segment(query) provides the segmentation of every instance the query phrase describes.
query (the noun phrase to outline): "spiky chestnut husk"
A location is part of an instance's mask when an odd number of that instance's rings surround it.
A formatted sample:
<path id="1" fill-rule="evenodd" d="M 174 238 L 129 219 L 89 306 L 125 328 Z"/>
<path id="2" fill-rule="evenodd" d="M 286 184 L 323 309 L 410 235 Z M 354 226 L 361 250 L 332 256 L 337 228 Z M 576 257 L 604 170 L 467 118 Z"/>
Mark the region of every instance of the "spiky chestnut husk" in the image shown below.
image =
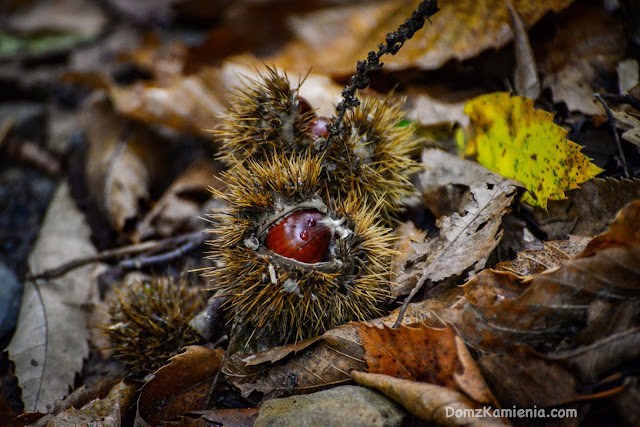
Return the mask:
<path id="1" fill-rule="evenodd" d="M 394 101 L 390 98 L 378 98 L 364 97 L 360 106 L 346 113 L 344 121 L 347 131 L 338 135 L 327 148 L 323 162 L 332 182 L 331 192 L 342 194 L 352 193 L 359 198 L 367 198 L 371 204 L 380 206 L 383 218 L 393 218 L 402 208 L 403 199 L 415 194 L 415 188 L 409 179 L 411 175 L 419 170 L 420 166 L 412 157 L 420 146 L 420 139 L 415 136 L 415 125 L 398 126 L 404 119 L 402 109 L 403 101 Z"/>
<path id="2" fill-rule="evenodd" d="M 320 189 L 321 159 L 314 156 L 280 156 L 264 162 L 248 161 L 237 164 L 222 176 L 227 185 L 225 193 L 213 189 L 214 195 L 228 203 L 226 210 L 214 211 L 209 216 L 213 225 L 214 239 L 210 242 L 212 259 L 219 262 L 219 266 L 208 271 L 206 275 L 211 276 L 213 288 L 218 296 L 226 298 L 226 312 L 233 329 L 237 349 L 256 351 L 314 336 L 345 322 L 370 319 L 381 314 L 380 306 L 389 296 L 387 277 L 393 239 L 390 229 L 377 224 L 377 211 L 364 208 L 361 202 L 354 198 L 334 201 L 323 199 L 317 195 Z M 278 254 L 279 250 L 264 242 L 275 227 L 282 227 L 284 220 L 299 212 L 315 213 L 314 218 L 332 229 L 325 262 L 303 262 Z"/>
<path id="3" fill-rule="evenodd" d="M 203 309 L 206 302 L 202 290 L 187 284 L 184 280 L 180 281 L 165 277 L 154 277 L 150 281 L 136 282 L 116 289 L 117 296 L 110 304 L 108 310 L 110 321 L 104 331 L 109 337 L 117 359 L 124 363 L 129 369 L 129 376 L 139 378 L 155 371 L 166 364 L 169 358 L 181 352 L 185 346 L 196 344 L 201 340 L 198 334 L 189 326 L 189 322 L 197 313 Z"/>
<path id="4" fill-rule="evenodd" d="M 311 139 L 307 132 L 309 124 L 314 120 L 315 114 L 306 101 L 298 96 L 298 90 L 292 88 L 286 74 L 280 74 L 275 68 L 267 67 L 264 74 L 260 74 L 257 80 L 247 78 L 244 87 L 238 87 L 230 98 L 230 104 L 227 114 L 223 118 L 220 128 L 212 131 L 224 141 L 220 158 L 228 164 L 234 163 L 234 159 L 244 160 L 250 157 L 261 160 L 276 154 L 305 151 Z"/>
<path id="5" fill-rule="evenodd" d="M 415 135 L 414 126 L 397 127 L 403 119 L 402 101 L 394 101 L 389 98 L 380 98 L 363 97 L 362 105 L 345 115 L 346 131 L 327 144 L 326 135 L 313 123 L 328 119 L 315 117 L 305 105 L 306 101 L 298 97 L 298 89 L 291 89 L 286 75 L 280 75 L 274 68 L 269 68 L 258 80 L 250 80 L 248 86 L 237 90 L 232 99 L 232 105 L 221 129 L 217 133 L 222 140 L 222 158 L 230 165 L 237 161 L 243 162 L 250 158 L 261 161 L 283 153 L 316 154 L 323 157 L 322 165 L 325 184 L 323 189 L 325 197 L 345 198 L 352 194 L 364 200 L 371 206 L 380 205 L 383 219 L 390 221 L 402 208 L 402 200 L 416 192 L 409 180 L 410 175 L 419 170 L 419 164 L 410 156 L 419 148 L 420 141 Z"/>

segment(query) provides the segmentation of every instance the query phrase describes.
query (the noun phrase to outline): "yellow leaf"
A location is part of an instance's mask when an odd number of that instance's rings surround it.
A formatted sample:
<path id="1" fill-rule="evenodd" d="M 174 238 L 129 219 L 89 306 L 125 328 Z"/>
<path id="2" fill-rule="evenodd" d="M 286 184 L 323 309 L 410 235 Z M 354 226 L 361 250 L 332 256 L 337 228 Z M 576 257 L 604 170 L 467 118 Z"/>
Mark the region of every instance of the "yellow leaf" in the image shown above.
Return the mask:
<path id="1" fill-rule="evenodd" d="M 577 188 L 579 184 L 592 178 L 604 170 L 591 163 L 588 157 L 581 153 L 581 146 L 566 138 L 567 131 L 553 123 L 553 114 L 533 108 L 533 100 L 522 97 L 512 96 L 506 92 L 497 92 L 480 96 L 469 101 L 463 109 L 470 118 L 470 126 L 467 136 L 468 140 L 464 154 L 477 157 L 478 162 L 489 169 L 509 178 L 520 181 L 529 191 L 522 200 L 528 204 L 546 209 L 548 199 L 566 199 L 564 191 Z"/>

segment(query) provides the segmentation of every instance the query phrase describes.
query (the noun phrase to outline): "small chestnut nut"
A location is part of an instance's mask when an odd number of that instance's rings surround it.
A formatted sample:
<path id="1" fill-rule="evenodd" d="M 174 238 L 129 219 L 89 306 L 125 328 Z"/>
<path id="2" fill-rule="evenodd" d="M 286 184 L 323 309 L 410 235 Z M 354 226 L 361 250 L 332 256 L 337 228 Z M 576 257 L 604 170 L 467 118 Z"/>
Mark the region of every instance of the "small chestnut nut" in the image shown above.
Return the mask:
<path id="1" fill-rule="evenodd" d="M 315 116 L 314 110 L 309 102 L 303 97 L 298 95 L 296 98 L 299 112 L 304 115 L 305 114 L 310 114 L 314 116 Z"/>
<path id="2" fill-rule="evenodd" d="M 331 229 L 324 221 L 324 215 L 316 210 L 312 209 L 293 211 L 283 218 L 268 230 L 265 242 L 266 248 L 281 256 L 306 263 L 325 262 L 331 238 Z"/>
<path id="3" fill-rule="evenodd" d="M 326 127 L 332 122 L 328 118 L 324 117 L 319 117 L 311 122 L 309 126 L 309 132 L 314 139 L 321 138 L 327 138 L 329 135 L 329 129 Z"/>

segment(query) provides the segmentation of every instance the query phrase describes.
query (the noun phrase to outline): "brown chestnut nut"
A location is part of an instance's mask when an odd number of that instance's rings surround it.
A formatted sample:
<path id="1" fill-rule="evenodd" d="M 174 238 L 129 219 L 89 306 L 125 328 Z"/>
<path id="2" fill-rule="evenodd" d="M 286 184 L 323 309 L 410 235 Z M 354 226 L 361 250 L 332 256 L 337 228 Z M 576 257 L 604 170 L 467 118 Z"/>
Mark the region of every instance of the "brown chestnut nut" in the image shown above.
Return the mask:
<path id="1" fill-rule="evenodd" d="M 314 110 L 309 102 L 303 97 L 298 95 L 296 99 L 297 101 L 298 109 L 301 114 L 310 114 L 313 116 L 315 116 Z"/>
<path id="2" fill-rule="evenodd" d="M 331 229 L 324 221 L 324 215 L 316 210 L 308 209 L 293 212 L 282 219 L 268 230 L 265 242 L 266 248 L 281 256 L 306 263 L 314 263 L 326 261 L 327 253 L 331 239 Z"/>
<path id="3" fill-rule="evenodd" d="M 327 138 L 329 135 L 329 129 L 326 127 L 332 122 L 328 118 L 324 117 L 319 117 L 311 122 L 309 126 L 309 132 L 313 138 Z"/>

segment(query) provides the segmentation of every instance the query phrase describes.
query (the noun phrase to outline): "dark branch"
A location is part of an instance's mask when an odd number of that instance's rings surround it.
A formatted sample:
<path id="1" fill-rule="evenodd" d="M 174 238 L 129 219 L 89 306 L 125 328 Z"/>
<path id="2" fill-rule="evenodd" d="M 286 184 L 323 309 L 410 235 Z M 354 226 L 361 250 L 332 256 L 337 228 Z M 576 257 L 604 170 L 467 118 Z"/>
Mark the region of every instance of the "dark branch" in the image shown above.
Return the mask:
<path id="1" fill-rule="evenodd" d="M 185 251 L 185 247 L 190 251 L 193 245 L 197 246 L 204 241 L 204 233 L 200 231 L 190 233 L 161 240 L 155 241 L 150 241 L 132 245 L 104 251 L 98 254 L 87 257 L 72 260 L 58 267 L 38 273 L 27 278 L 28 280 L 43 279 L 51 279 L 59 277 L 74 269 L 90 263 L 108 260 L 142 252 L 147 252 L 165 249 L 179 245 L 183 245 L 168 253 L 170 257 L 176 251 Z M 145 265 L 149 262 L 144 258 L 136 258 L 133 262 L 140 262 Z M 167 258 L 167 253 L 163 255 Z"/>
<path id="2" fill-rule="evenodd" d="M 413 37 L 414 34 L 424 26 L 425 19 L 428 19 L 438 11 L 437 0 L 423 0 L 413 12 L 411 16 L 394 32 L 386 34 L 385 43 L 378 44 L 378 52 L 370 51 L 366 60 L 359 60 L 356 67 L 357 73 L 351 79 L 351 85 L 347 86 L 342 92 L 343 99 L 336 108 L 336 117 L 332 124 L 328 126 L 330 133 L 327 139 L 327 147 L 334 138 L 345 130 L 343 120 L 346 111 L 355 108 L 360 104 L 359 100 L 355 97 L 356 90 L 365 88 L 370 84 L 369 73 L 374 70 L 381 69 L 384 64 L 380 62 L 380 58 L 386 54 L 395 55 L 403 45 L 405 41 Z"/>

